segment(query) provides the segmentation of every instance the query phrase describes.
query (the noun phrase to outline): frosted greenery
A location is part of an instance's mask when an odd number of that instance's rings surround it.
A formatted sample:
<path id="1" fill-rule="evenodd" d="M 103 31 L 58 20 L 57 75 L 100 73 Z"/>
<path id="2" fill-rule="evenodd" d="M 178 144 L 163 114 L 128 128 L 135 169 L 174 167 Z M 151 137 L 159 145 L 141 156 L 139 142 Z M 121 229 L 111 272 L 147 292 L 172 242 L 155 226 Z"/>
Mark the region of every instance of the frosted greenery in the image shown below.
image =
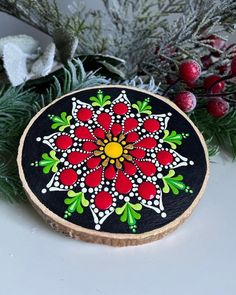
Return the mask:
<path id="1" fill-rule="evenodd" d="M 127 78 L 133 77 L 141 72 L 155 76 L 162 80 L 163 73 L 174 71 L 180 60 L 187 57 L 199 59 L 203 52 L 211 46 L 205 35 L 215 34 L 227 39 L 227 35 L 234 30 L 236 15 L 236 2 L 232 0 L 214 1 L 194 0 L 190 1 L 176 0 L 102 0 L 105 7 L 105 12 L 91 10 L 87 10 L 80 0 L 74 1 L 69 7 L 68 12 L 63 14 L 57 6 L 57 1 L 37 0 L 1 0 L 0 5 L 0 10 L 18 18 L 53 37 L 58 30 L 66 30 L 68 35 L 72 35 L 79 39 L 78 48 L 78 54 L 89 54 L 105 53 L 126 59 L 125 73 Z M 169 17 L 174 14 L 174 19 L 169 23 Z"/>

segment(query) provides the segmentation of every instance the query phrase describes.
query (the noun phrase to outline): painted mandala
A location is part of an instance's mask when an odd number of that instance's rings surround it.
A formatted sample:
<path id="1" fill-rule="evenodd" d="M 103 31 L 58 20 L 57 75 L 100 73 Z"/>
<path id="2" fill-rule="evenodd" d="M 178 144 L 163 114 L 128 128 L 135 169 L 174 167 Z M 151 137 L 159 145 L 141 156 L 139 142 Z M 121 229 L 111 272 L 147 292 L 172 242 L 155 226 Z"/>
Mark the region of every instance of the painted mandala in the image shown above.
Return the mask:
<path id="1" fill-rule="evenodd" d="M 184 195 L 191 195 L 194 191 L 184 182 L 184 176 L 176 172 L 179 167 L 194 166 L 194 161 L 176 151 L 179 147 L 192 136 L 188 132 L 184 133 L 167 128 L 172 118 L 172 112 L 153 114 L 149 97 L 131 102 L 125 90 L 120 89 L 120 93 L 115 97 L 111 97 L 108 89 L 97 90 L 97 95 L 86 97 L 86 103 L 76 97 L 71 97 L 71 113 L 62 110 L 58 114 L 48 114 L 48 122 L 52 132 L 36 138 L 36 142 L 32 144 L 32 148 L 39 143 L 45 145 L 44 152 L 39 159 L 35 159 L 31 166 L 42 168 L 43 174 L 50 175 L 49 181 L 41 188 L 41 193 L 49 198 L 51 193 L 57 191 L 61 192 L 64 197 L 63 204 L 65 208 L 63 217 L 69 221 L 73 217 L 78 219 L 89 210 L 92 217 L 94 230 L 103 231 L 103 227 L 112 215 L 117 215 L 119 222 L 126 224 L 129 231 L 134 233 L 138 232 L 138 227 L 143 218 L 142 213 L 145 207 L 146 215 L 153 211 L 160 219 L 166 219 L 169 213 L 165 208 L 165 197 L 177 198 Z"/>

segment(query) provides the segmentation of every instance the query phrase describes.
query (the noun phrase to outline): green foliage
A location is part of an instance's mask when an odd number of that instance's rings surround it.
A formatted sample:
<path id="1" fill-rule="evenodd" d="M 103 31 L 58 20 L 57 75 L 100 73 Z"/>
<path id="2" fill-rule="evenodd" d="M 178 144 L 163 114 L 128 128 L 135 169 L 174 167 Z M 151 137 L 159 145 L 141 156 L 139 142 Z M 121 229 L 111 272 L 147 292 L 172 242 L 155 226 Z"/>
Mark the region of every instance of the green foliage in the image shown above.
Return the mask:
<path id="1" fill-rule="evenodd" d="M 148 79 L 142 79 L 142 77 L 136 76 L 133 79 L 127 80 L 121 83 L 127 86 L 135 87 L 152 92 L 152 93 L 156 93 L 160 94 L 160 90 L 159 88 L 160 84 L 161 83 L 157 84 L 156 83 L 153 77 L 152 77 Z"/>
<path id="2" fill-rule="evenodd" d="M 38 108 L 34 101 L 37 96 L 36 94 L 21 88 L 23 87 L 17 87 L 3 88 L 0 91 L 0 164 L 0 197 L 13 201 L 14 198 L 18 200 L 26 199 L 21 187 L 21 184 L 18 177 L 18 171 L 16 161 L 17 151 L 19 143 L 19 140 L 26 126 L 30 119 L 38 110 Z"/>
<path id="3" fill-rule="evenodd" d="M 62 52 L 72 57 L 74 52 L 74 48 L 79 40 L 77 50 L 78 54 L 90 56 L 101 54 L 103 56 L 109 54 L 128 61 L 125 65 L 120 65 L 123 69 L 126 77 L 131 78 L 140 73 L 151 76 L 165 84 L 165 73 L 176 73 L 179 62 L 186 58 L 192 58 L 198 60 L 205 54 L 206 50 L 220 52 L 219 49 L 214 48 L 206 36 L 215 34 L 226 39 L 226 34 L 235 30 L 236 2 L 231 0 L 216 1 L 212 0 L 206 1 L 198 0 L 194 1 L 174 0 L 103 0 L 106 12 L 86 9 L 84 5 L 77 1 L 69 7 L 70 12 L 62 12 L 56 1 L 42 0 L 1 0 L 0 5 L 0 11 L 10 14 L 22 20 L 53 37 L 56 42 L 59 38 L 63 48 Z M 122 77 L 123 73 L 119 68 L 106 60 L 101 60 L 100 64 Z M 175 21 L 169 21 L 172 14 Z M 62 59 L 67 60 L 68 56 Z M 67 42 L 63 42 L 66 38 Z"/>
<path id="4" fill-rule="evenodd" d="M 82 214 L 84 211 L 84 207 L 88 207 L 89 205 L 89 201 L 85 198 L 84 193 L 80 192 L 68 191 L 67 196 L 69 197 L 64 200 L 64 202 L 67 206 L 68 204 L 68 207 L 66 211 L 65 210 L 64 218 L 66 218 L 66 219 L 72 215 L 72 213 L 77 212 L 75 213 Z"/>
<path id="5" fill-rule="evenodd" d="M 227 39 L 227 33 L 231 32 L 236 29 L 234 28 L 236 11 L 236 2 L 233 0 L 216 1 L 212 0 L 206 1 L 196 0 L 198 1 L 185 1 L 185 5 L 183 5 L 183 12 L 175 21 L 168 24 L 163 32 L 159 35 L 155 41 L 157 45 L 157 50 L 152 52 L 147 51 L 143 62 L 140 67 L 146 72 L 150 73 L 161 80 L 165 84 L 165 74 L 172 74 L 176 75 L 179 63 L 184 59 L 191 58 L 197 60 L 201 63 L 200 57 L 204 56 L 207 52 L 209 50 L 216 52 L 221 52 L 220 50 L 216 49 L 211 45 L 211 41 L 206 38 L 207 35 L 216 35 L 222 37 L 223 39 Z"/>
<path id="6" fill-rule="evenodd" d="M 97 76 L 92 72 L 86 73 L 84 69 L 83 64 L 79 59 L 74 59 L 73 61 L 69 61 L 67 68 L 64 68 L 62 77 L 54 76 L 54 81 L 49 86 L 46 95 L 45 94 L 46 99 L 51 101 L 55 97 L 59 97 L 72 91 L 88 87 L 91 87 L 109 83 L 109 81 L 103 77 Z M 43 83 L 43 80 L 40 82 Z"/>
<path id="7" fill-rule="evenodd" d="M 142 205 L 138 203 L 137 204 L 133 204 L 129 202 L 126 202 L 122 207 L 118 207 L 115 211 L 117 215 L 121 215 L 120 220 L 122 222 L 127 222 L 129 226 L 130 229 L 135 233 L 137 228 L 136 221 L 137 219 L 138 221 L 141 217 L 141 214 L 136 211 L 140 211 L 142 209 Z"/>
<path id="8" fill-rule="evenodd" d="M 147 52 L 150 52 L 152 47 L 158 45 L 157 38 L 166 27 L 168 23 L 166 16 L 175 13 L 182 12 L 185 1 L 179 0 L 170 1 L 166 0 L 154 1 L 156 0 L 120 0 L 116 1 L 112 0 L 102 0 L 106 9 L 106 13 L 109 17 L 108 28 L 108 39 L 109 45 L 108 49 L 109 53 L 122 58 L 126 57 L 127 63 L 125 66 L 126 74 L 128 78 L 132 77 L 137 74 L 140 68 L 146 58 Z"/>
<path id="9" fill-rule="evenodd" d="M 78 1 L 69 6 L 70 13 L 63 13 L 59 8 L 56 1 L 42 0 L 3 0 L 0 4 L 0 11 L 8 13 L 46 33 L 58 39 L 58 32 L 62 31 L 68 40 L 66 44 L 70 47 L 62 52 L 74 52 L 75 40 L 79 40 L 77 52 L 83 55 L 110 54 L 126 60 L 127 62 L 124 66 L 126 77 L 131 78 L 141 72 L 151 75 L 165 83 L 164 73 L 176 72 L 177 64 L 184 58 L 193 58 L 198 60 L 207 48 L 218 52 L 206 38 L 206 34 L 213 34 L 225 37 L 225 32 L 232 32 L 235 28 L 236 4 L 234 0 L 215 1 L 211 0 L 207 1 L 161 0 L 103 0 L 104 6 L 106 10 L 105 14 L 97 10 L 88 10 Z M 117 67 L 106 61 L 102 61 L 103 65 L 109 67 L 111 71 L 120 71 Z M 174 21 L 169 21 L 168 17 L 174 14 Z"/>
<path id="10" fill-rule="evenodd" d="M 100 37 L 101 33 L 101 25 L 102 17 L 100 11 L 87 10 L 85 5 L 83 3 L 79 2 L 72 7 L 74 5 L 68 5 L 71 11 L 61 11 L 57 0 L 2 0 L 0 3 L 0 10 L 21 20 L 52 37 L 59 51 L 59 55 L 61 60 L 64 64 L 74 56 L 75 52 L 86 54 L 86 55 L 91 54 L 103 53 L 106 51 L 107 47 L 106 37 Z M 112 71 L 119 71 L 114 67 Z M 107 67 L 112 67 L 112 64 L 108 64 Z"/>
<path id="11" fill-rule="evenodd" d="M 206 109 L 197 109 L 190 117 L 193 121 L 198 127 L 207 141 L 210 155 L 214 155 L 220 150 L 224 151 L 230 155 L 232 155 L 235 160 L 236 156 L 236 111 L 233 107 L 226 116 L 217 119 L 213 117 L 208 113 Z"/>
<path id="12" fill-rule="evenodd" d="M 134 108 L 140 113 L 151 115 L 152 113 L 152 106 L 149 105 L 149 103 L 150 99 L 148 98 L 143 101 L 137 101 L 137 103 L 133 104 L 132 105 L 133 109 Z"/>
<path id="13" fill-rule="evenodd" d="M 0 6 L 1 11 L 5 12 L 18 18 L 25 22 L 50 35 L 52 35 L 55 29 L 60 28 L 66 28 L 71 32 L 79 34 L 81 31 L 86 30 L 87 26 L 85 24 L 86 16 L 85 14 L 83 18 L 81 13 L 80 18 L 75 16 L 72 18 L 63 14 L 60 10 L 55 0 L 51 1 L 43 0 L 2 0 Z M 81 12 L 83 11 L 81 6 Z"/>
<path id="14" fill-rule="evenodd" d="M 83 61 L 85 68 L 91 69 L 99 69 L 99 73 L 103 75 L 108 76 L 113 79 L 122 79 L 122 81 L 125 77 L 125 73 L 122 71 L 121 67 L 125 64 L 125 60 L 117 57 L 105 54 L 98 54 L 92 53 L 94 54 L 79 54 L 80 59 L 83 60 Z"/>

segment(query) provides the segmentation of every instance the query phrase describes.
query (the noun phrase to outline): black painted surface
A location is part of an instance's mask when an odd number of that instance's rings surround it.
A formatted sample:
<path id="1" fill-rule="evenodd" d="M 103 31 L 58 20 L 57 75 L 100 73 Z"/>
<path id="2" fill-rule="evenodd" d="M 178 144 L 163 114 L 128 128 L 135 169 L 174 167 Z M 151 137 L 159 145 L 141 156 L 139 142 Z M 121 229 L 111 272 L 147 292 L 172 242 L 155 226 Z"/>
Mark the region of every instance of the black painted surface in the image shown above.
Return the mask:
<path id="1" fill-rule="evenodd" d="M 180 174 L 184 176 L 184 182 L 192 188 L 194 194 L 189 194 L 182 192 L 176 196 L 171 193 L 167 194 L 163 194 L 162 199 L 167 217 L 163 218 L 153 210 L 143 207 L 141 212 L 142 218 L 137 223 L 137 233 L 142 233 L 159 228 L 169 223 L 181 215 L 192 203 L 200 191 L 206 172 L 206 161 L 203 147 L 196 133 L 189 122 L 173 108 L 164 102 L 154 97 L 149 96 L 151 99 L 150 103 L 153 108 L 153 114 L 159 114 L 171 112 L 172 115 L 168 123 L 168 130 L 175 130 L 181 133 L 190 133 L 189 137 L 183 141 L 182 145 L 178 147 L 176 151 L 180 154 L 194 161 L 195 165 L 191 166 L 175 168 L 176 174 Z M 22 163 L 25 176 L 29 186 L 33 192 L 44 205 L 52 211 L 63 218 L 64 213 L 67 207 L 64 203 L 66 192 L 47 192 L 45 195 L 40 192 L 44 188 L 51 178 L 52 174 L 43 175 L 41 167 L 37 168 L 30 165 L 33 162 L 41 158 L 42 153 L 49 152 L 50 148 L 41 142 L 36 142 L 36 138 L 52 134 L 51 123 L 47 114 L 58 114 L 64 110 L 71 115 L 72 103 L 71 98 L 75 96 L 82 101 L 87 102 L 89 97 L 96 95 L 98 89 L 85 90 L 77 94 L 69 95 L 48 108 L 34 123 L 31 127 L 26 137 L 23 152 Z M 113 213 L 106 220 L 102 226 L 101 231 L 117 233 L 131 233 L 128 225 L 119 221 L 120 216 Z M 79 225 L 90 229 L 94 229 L 94 223 L 91 212 L 89 208 L 85 208 L 84 214 L 79 215 L 75 213 L 69 218 L 69 221 Z M 138 100 L 144 100 L 148 94 L 125 88 L 127 96 L 132 103 Z M 109 94 L 114 100 L 120 93 L 122 88 L 103 88 L 104 93 Z M 123 204 L 124 200 L 117 200 L 117 207 Z M 85 197 L 89 199 L 89 193 L 85 193 Z M 163 187 L 161 179 L 159 181 L 160 186 Z"/>

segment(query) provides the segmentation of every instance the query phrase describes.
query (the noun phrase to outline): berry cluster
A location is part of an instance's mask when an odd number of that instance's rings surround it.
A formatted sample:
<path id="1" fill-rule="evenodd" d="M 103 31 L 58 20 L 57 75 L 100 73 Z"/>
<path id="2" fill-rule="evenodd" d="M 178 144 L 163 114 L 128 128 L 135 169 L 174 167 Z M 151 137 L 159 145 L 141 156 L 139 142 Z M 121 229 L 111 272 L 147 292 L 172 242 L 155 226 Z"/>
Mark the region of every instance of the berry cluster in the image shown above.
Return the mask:
<path id="1" fill-rule="evenodd" d="M 183 61 L 179 66 L 178 79 L 173 82 L 169 81 L 170 87 L 168 87 L 164 94 L 165 94 L 175 85 L 180 82 L 184 85 L 184 90 L 180 89 L 174 96 L 174 101 L 180 109 L 187 113 L 192 112 L 197 106 L 199 98 L 203 98 L 204 106 L 207 110 L 209 114 L 216 118 L 222 117 L 228 113 L 230 109 L 230 104 L 232 101 L 229 97 L 232 93 L 225 91 L 228 82 L 236 75 L 236 46 L 232 45 L 227 48 L 224 40 L 218 37 L 212 35 L 207 38 L 208 42 L 210 42 L 210 46 L 215 50 L 209 55 L 204 56 L 201 58 L 202 66 L 196 61 L 191 59 Z M 232 57 L 230 69 L 227 64 L 225 64 L 218 67 L 214 67 L 218 72 L 217 74 L 213 73 L 208 74 L 210 66 L 217 62 L 219 60 L 221 52 L 231 49 Z M 233 48 L 235 51 L 232 51 Z"/>

